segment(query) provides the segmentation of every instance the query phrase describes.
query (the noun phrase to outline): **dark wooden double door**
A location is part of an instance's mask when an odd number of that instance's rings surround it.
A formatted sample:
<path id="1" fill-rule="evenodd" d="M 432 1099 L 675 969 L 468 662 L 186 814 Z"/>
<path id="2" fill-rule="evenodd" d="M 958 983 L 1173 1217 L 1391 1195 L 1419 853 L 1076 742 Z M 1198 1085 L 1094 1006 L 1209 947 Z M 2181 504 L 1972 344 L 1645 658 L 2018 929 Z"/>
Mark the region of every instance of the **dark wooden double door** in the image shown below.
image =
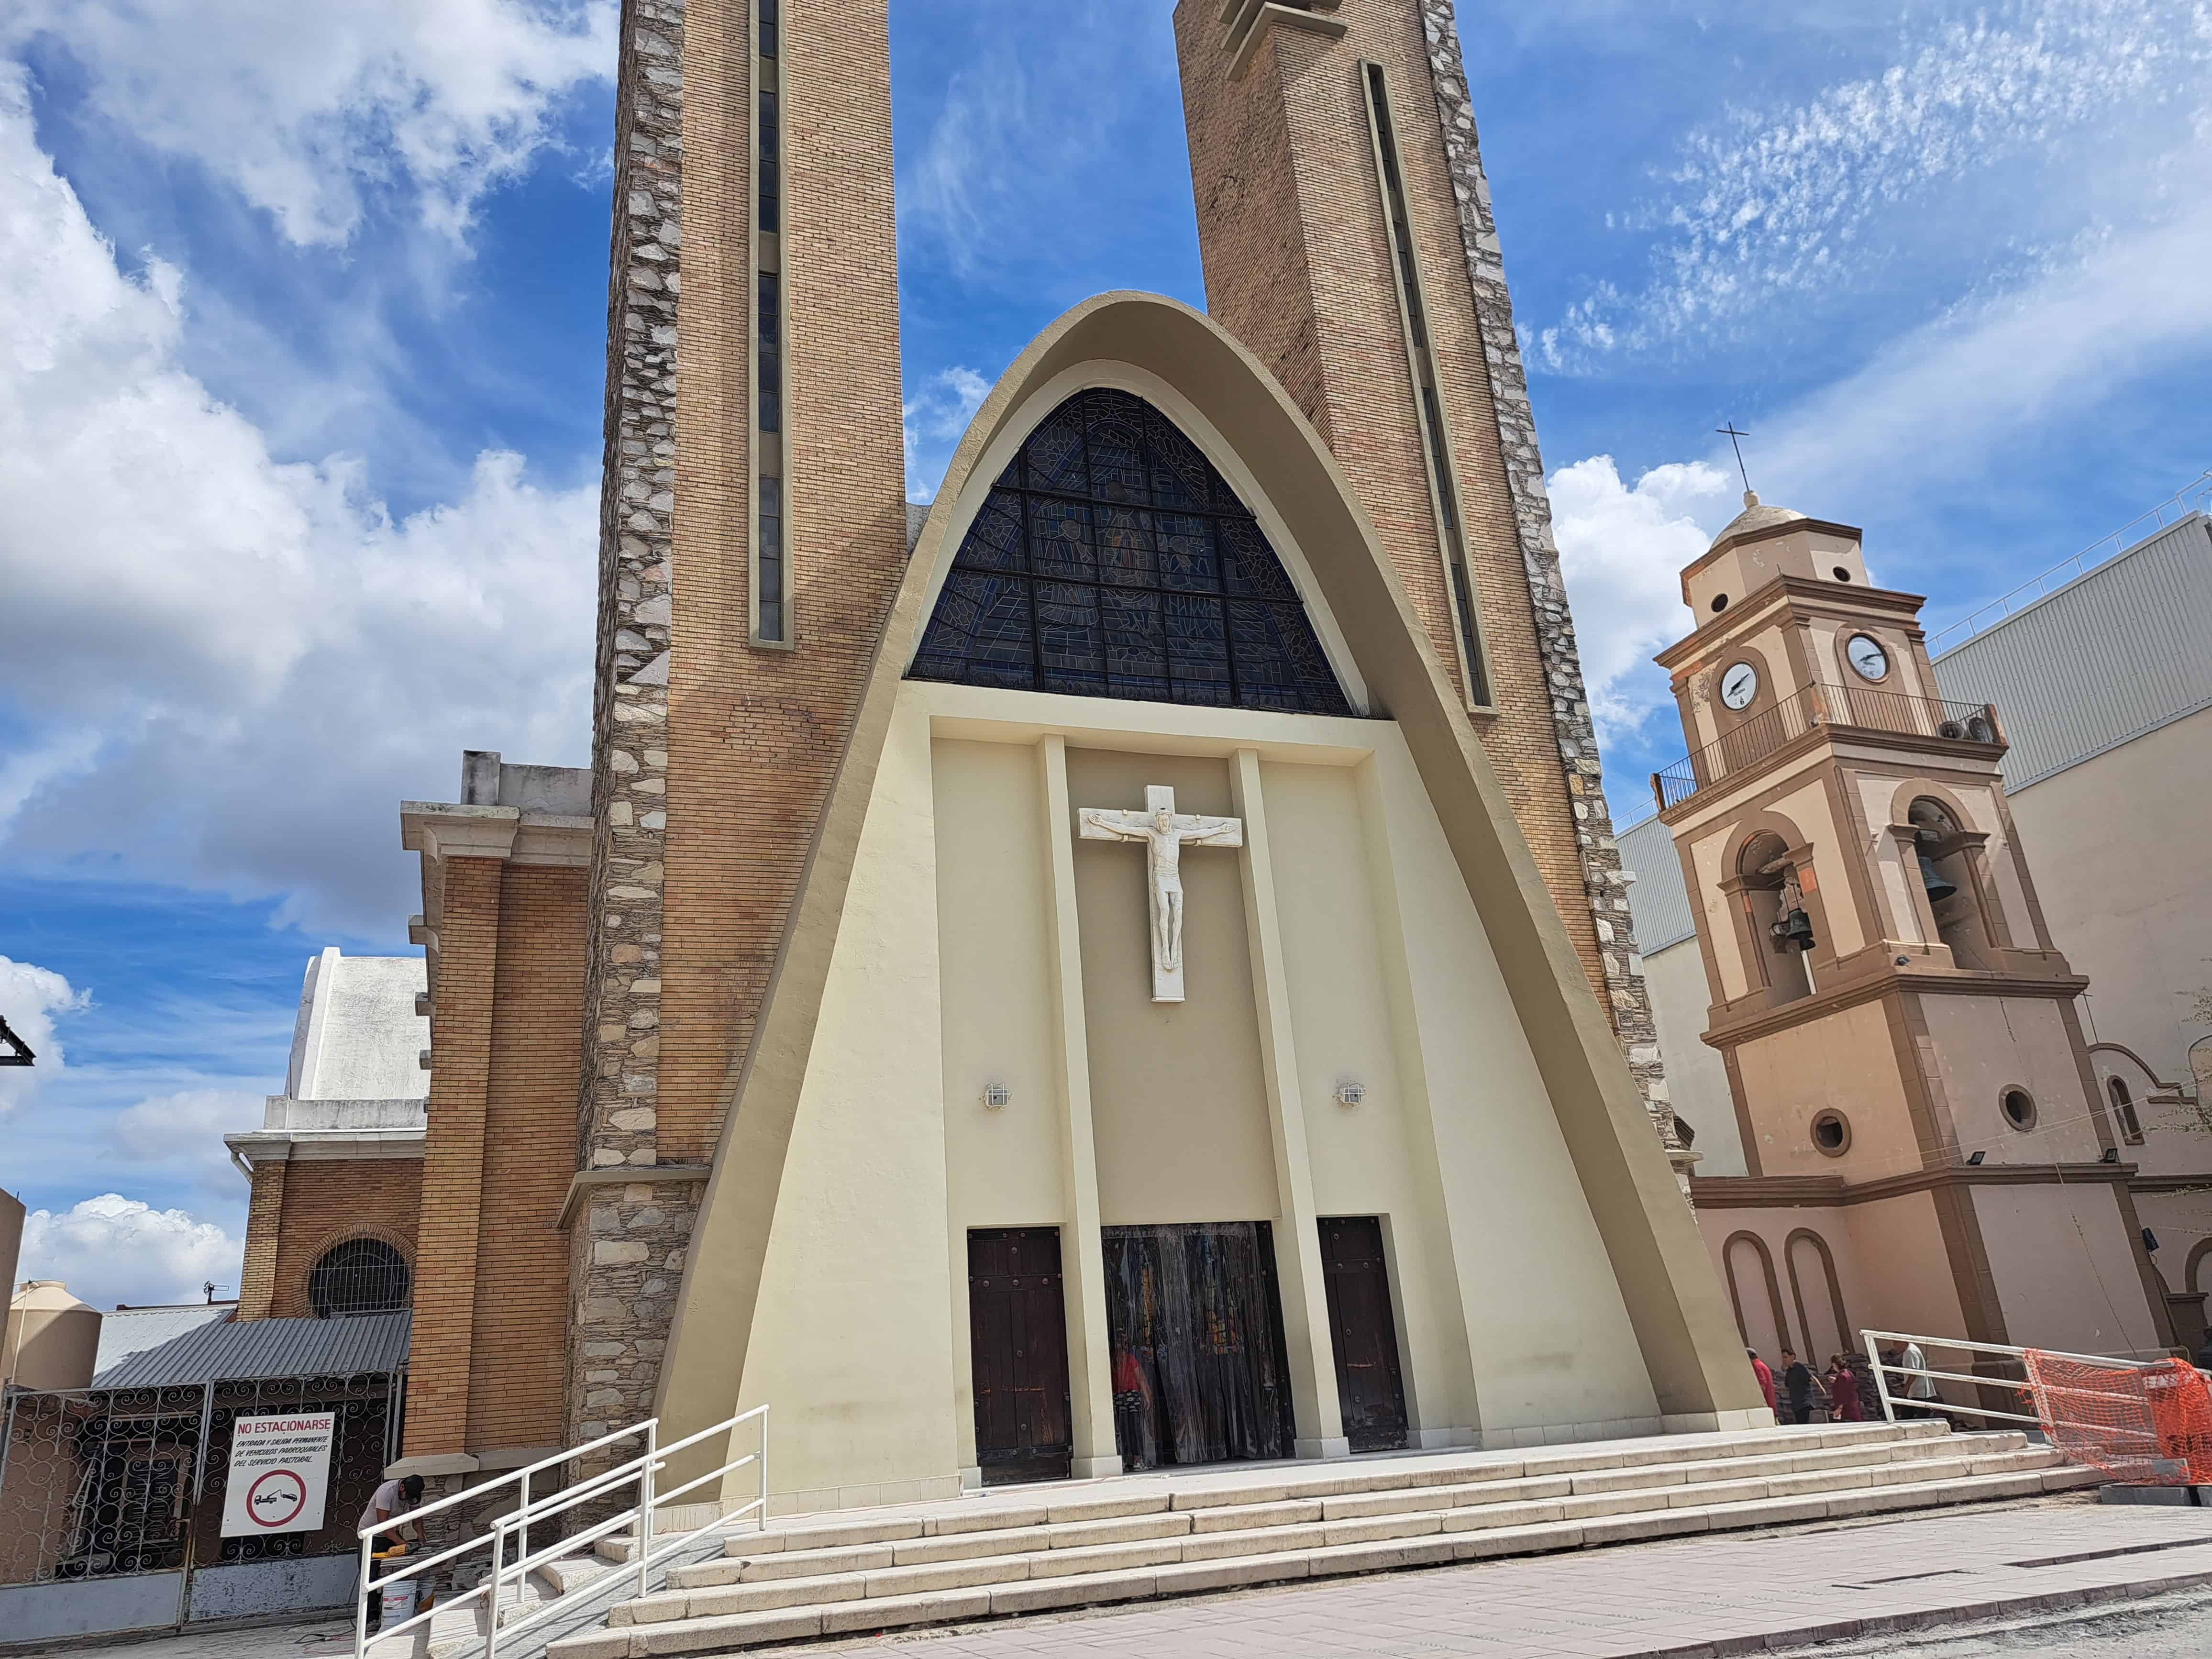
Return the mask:
<path id="1" fill-rule="evenodd" d="M 1072 1437 L 1066 1319 L 1059 1231 L 1050 1227 L 974 1230 L 969 1233 L 969 1314 L 978 1464 L 985 1484 L 1066 1478 L 1071 1470 Z"/>
<path id="2" fill-rule="evenodd" d="M 1127 1468 L 1290 1455 L 1293 1434 L 1273 1255 L 1267 1223 L 1106 1229 L 1107 1294 L 1119 1448 Z M 985 1485 L 1066 1477 L 1072 1468 L 1072 1430 L 1065 1299 L 1058 1228 L 976 1229 L 969 1233 L 970 1334 L 978 1464 Z M 1404 1447 L 1407 1418 L 1382 1231 L 1376 1217 L 1324 1218 L 1318 1227 L 1344 1431 L 1354 1452 Z"/>

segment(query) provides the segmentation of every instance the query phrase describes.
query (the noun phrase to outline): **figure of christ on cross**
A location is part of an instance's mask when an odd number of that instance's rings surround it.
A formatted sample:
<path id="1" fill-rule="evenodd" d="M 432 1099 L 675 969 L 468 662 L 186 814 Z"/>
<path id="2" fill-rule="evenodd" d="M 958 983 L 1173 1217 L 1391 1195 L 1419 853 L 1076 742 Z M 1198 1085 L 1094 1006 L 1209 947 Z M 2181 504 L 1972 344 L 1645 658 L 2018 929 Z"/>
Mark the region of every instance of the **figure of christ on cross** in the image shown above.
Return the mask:
<path id="1" fill-rule="evenodd" d="M 1146 788 L 1147 807 L 1143 812 L 1098 808 L 1080 808 L 1079 817 L 1082 838 L 1146 842 L 1150 892 L 1150 932 L 1155 1001 L 1184 1001 L 1182 972 L 1183 891 L 1180 876 L 1180 854 L 1183 845 L 1243 846 L 1242 819 L 1176 813 L 1173 788 L 1154 786 Z"/>

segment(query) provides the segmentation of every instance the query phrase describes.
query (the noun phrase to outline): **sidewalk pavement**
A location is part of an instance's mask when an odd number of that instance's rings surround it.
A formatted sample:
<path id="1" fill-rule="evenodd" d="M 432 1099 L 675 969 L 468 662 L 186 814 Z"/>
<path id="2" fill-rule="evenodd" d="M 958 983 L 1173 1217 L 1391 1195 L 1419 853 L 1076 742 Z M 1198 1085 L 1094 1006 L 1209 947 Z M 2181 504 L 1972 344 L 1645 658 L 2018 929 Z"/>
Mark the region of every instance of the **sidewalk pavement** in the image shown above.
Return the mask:
<path id="1" fill-rule="evenodd" d="M 1359 1656 L 1364 1659 L 1480 1656 L 1484 1659 L 1706 1659 L 1971 1619 L 2135 1599 L 2212 1581 L 2212 1510 L 2106 1506 L 2064 1499 L 1864 1525 L 1629 1546 L 1286 1588 L 1083 1616 L 1035 1619 L 836 1645 L 836 1653 L 932 1659 L 1083 1659 L 1109 1653 L 1152 1659 L 1276 1659 L 1279 1656 Z"/>
<path id="2" fill-rule="evenodd" d="M 1093 1659 L 1109 1653 L 1152 1659 L 1418 1659 L 1460 1655 L 1477 1659 L 1713 1659 L 1832 1640 L 2081 1607 L 2111 1607 L 2212 1582 L 2212 1510 L 2101 1505 L 2069 1498 L 1842 1526 L 1613 1547 L 1542 1558 L 1467 1565 L 1067 1615 L 1044 1616 L 813 1646 L 810 1654 L 905 1659 Z M 312 1659 L 351 1651 L 349 1620 L 204 1634 L 69 1650 L 70 1659 Z"/>

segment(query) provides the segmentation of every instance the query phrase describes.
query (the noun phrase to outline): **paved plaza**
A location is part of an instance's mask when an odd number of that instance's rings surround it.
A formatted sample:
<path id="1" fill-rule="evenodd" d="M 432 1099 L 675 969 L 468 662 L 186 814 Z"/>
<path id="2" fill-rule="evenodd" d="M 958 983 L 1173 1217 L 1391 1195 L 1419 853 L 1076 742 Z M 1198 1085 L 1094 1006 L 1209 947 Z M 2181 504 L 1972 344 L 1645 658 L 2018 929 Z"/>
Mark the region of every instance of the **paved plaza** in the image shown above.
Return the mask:
<path id="1" fill-rule="evenodd" d="M 1075 1659 L 1127 1653 L 1148 1659 L 1263 1659 L 1263 1656 L 1483 1656 L 1489 1659 L 1607 1659 L 1784 1651 L 1820 1642 L 1824 1656 L 1868 1654 L 1970 1659 L 1984 1655 L 2076 1652 L 2138 1659 L 2212 1652 L 2212 1510 L 2106 1506 L 2062 1500 L 1884 1522 L 1657 1543 L 1249 1592 L 1135 1608 L 1027 1619 L 822 1645 L 816 1652 L 896 1659 Z M 350 1626 L 332 1622 L 72 1650 L 74 1659 L 308 1659 L 350 1649 Z"/>

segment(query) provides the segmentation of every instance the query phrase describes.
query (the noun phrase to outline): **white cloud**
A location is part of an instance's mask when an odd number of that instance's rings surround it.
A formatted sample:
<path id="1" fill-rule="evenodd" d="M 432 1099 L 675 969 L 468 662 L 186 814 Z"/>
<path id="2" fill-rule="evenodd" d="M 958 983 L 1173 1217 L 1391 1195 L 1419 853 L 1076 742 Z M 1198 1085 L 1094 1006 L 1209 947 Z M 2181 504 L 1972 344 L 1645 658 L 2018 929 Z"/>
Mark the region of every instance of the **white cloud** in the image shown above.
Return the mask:
<path id="1" fill-rule="evenodd" d="M 582 83 L 612 73 L 617 7 L 609 0 L 16 0 L 0 31 L 0 48 L 20 50 L 41 35 L 58 43 L 84 67 L 90 100 L 104 117 L 158 150 L 193 161 L 273 216 L 286 237 L 296 244 L 341 245 L 350 238 L 372 199 L 404 196 L 425 225 L 451 237 L 465 230 L 480 195 L 520 171 L 551 141 L 558 104 Z"/>
<path id="2" fill-rule="evenodd" d="M 1547 480 L 1587 690 L 1601 738 L 1609 739 L 1633 731 L 1660 705 L 1663 686 L 1648 669 L 1650 654 L 1688 633 L 1695 623 L 1680 598 L 1680 570 L 1705 551 L 1716 530 L 1733 514 L 1727 476 L 1700 461 L 1657 466 L 1625 485 L 1612 456 L 1599 455 L 1559 469 Z"/>
<path id="3" fill-rule="evenodd" d="M 265 1097 L 231 1089 L 197 1088 L 150 1097 L 116 1114 L 107 1127 L 111 1152 L 124 1162 L 158 1167 L 166 1177 L 190 1176 L 225 1200 L 236 1200 L 245 1186 L 231 1161 L 222 1136 L 260 1127 Z"/>
<path id="4" fill-rule="evenodd" d="M 1848 515 L 1848 501 L 1871 489 L 1957 490 L 1974 484 L 2007 437 L 2089 414 L 2145 375 L 2212 359 L 2212 203 L 2199 198 L 2188 212 L 2169 222 L 2109 240 L 2075 264 L 2051 271 L 2014 294 L 1986 301 L 1893 340 L 1860 368 L 1766 422 L 1760 441 L 1759 474 L 1778 484 L 1769 495 L 1813 513 Z M 2212 142 L 2201 151 L 2204 167 L 2212 171 Z"/>
<path id="5" fill-rule="evenodd" d="M 907 496 L 916 502 L 932 501 L 951 456 L 991 388 L 991 384 L 972 369 L 957 365 L 925 380 L 915 396 L 902 404 Z"/>
<path id="6" fill-rule="evenodd" d="M 1535 360 L 1555 369 L 1577 368 L 1613 350 L 1712 342 L 1784 303 L 1802 305 L 1808 296 L 1872 287 L 1897 262 L 1957 266 L 1966 285 L 2017 279 L 2067 255 L 2083 237 L 2153 222 L 2201 193 L 2201 169 L 2192 160 L 2212 102 L 2212 9 L 2160 0 L 2012 0 L 1964 20 L 1936 22 L 1900 42 L 1896 60 L 1881 75 L 1832 86 L 1797 107 L 1771 114 L 1747 110 L 1690 136 L 1656 204 L 1620 221 L 1628 228 L 1658 231 L 1650 284 L 1634 295 L 1602 281 L 1529 342 Z"/>
<path id="7" fill-rule="evenodd" d="M 128 278 L 34 140 L 20 80 L 0 76 L 0 590 L 9 594 L 10 649 L 0 658 L 0 690 L 32 726 L 21 761 L 0 776 L 0 837 L 50 862 L 118 855 L 130 872 L 249 894 L 304 892 L 287 920 L 389 931 L 405 867 L 396 848 L 395 802 L 447 788 L 461 747 L 492 747 L 542 763 L 581 760 L 586 722 L 597 504 L 595 484 L 555 489 L 530 479 L 518 455 L 484 452 L 459 500 L 396 520 L 375 495 L 357 459 L 280 463 L 257 428 L 177 364 L 188 290 L 181 272 L 152 259 L 143 281 Z"/>
<path id="8" fill-rule="evenodd" d="M 65 1056 L 54 1024 L 58 1017 L 82 1010 L 89 1005 L 89 993 L 75 990 L 60 973 L 0 956 L 0 1015 L 36 1056 L 32 1066 L 0 1066 L 0 1117 L 29 1099 L 41 1083 L 62 1067 Z"/>
<path id="9" fill-rule="evenodd" d="M 25 1219 L 20 1273 L 23 1279 L 61 1279 L 79 1299 L 104 1310 L 124 1302 L 139 1305 L 202 1300 L 202 1285 L 210 1280 L 236 1293 L 243 1243 L 214 1223 L 201 1221 L 182 1210 L 155 1210 L 144 1202 L 109 1193 L 88 1199 L 59 1213 L 35 1209 Z"/>

